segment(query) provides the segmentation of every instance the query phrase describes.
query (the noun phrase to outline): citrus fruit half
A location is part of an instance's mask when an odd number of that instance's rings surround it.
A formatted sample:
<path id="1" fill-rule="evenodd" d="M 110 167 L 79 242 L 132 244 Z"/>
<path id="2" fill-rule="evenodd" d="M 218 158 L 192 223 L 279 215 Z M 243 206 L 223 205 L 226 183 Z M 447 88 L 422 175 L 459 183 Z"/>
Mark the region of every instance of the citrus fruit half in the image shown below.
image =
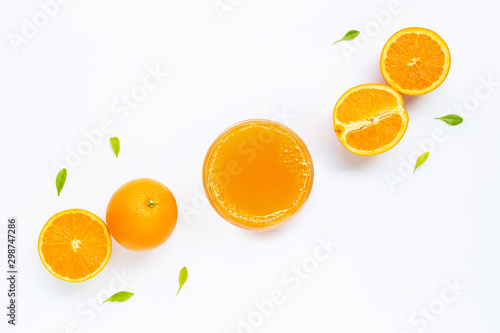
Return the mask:
<path id="1" fill-rule="evenodd" d="M 422 28 L 405 28 L 394 34 L 386 43 L 382 51 L 380 62 L 380 66 L 382 74 L 388 84 L 400 92 L 407 95 L 423 95 L 435 89 L 442 84 L 449 72 L 451 64 L 451 60 L 449 48 L 443 39 L 436 33 L 428 29 Z"/>
<path id="2" fill-rule="evenodd" d="M 380 84 L 365 84 L 352 88 L 344 93 L 335 105 L 333 115 L 334 129 L 337 136 L 346 149 L 357 155 L 374 155 L 387 151 L 396 145 L 401 139 L 406 131 L 408 123 L 408 115 L 404 107 L 404 103 L 400 94 L 395 90 L 389 86 Z"/>
<path id="3" fill-rule="evenodd" d="M 61 212 L 51 217 L 41 231 L 38 242 L 38 250 L 40 258 L 44 266 L 50 273 L 62 280 L 70 282 L 81 282 L 90 279 L 99 273 L 107 264 L 111 254 L 111 238 L 105 223 L 97 216 L 87 211 L 79 209 L 69 209 Z"/>
<path id="4" fill-rule="evenodd" d="M 153 249 L 163 244 L 171 235 L 176 225 L 178 213 L 176 201 L 172 193 L 165 185 L 152 179 L 145 178 L 130 181 L 121 186 L 113 195 L 108 204 L 106 216 L 106 220 L 111 234 L 118 243 L 129 250 L 140 251 L 145 251 Z"/>

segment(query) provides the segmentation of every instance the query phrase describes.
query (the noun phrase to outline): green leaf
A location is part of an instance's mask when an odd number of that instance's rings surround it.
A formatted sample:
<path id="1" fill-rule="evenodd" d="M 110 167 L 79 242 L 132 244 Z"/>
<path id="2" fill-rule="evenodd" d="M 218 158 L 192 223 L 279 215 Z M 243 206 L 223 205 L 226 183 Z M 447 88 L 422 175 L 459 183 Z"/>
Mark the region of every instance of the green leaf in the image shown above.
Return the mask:
<path id="1" fill-rule="evenodd" d="M 355 30 L 350 30 L 345 34 L 343 38 L 333 43 L 334 44 L 338 43 L 338 42 L 347 40 L 351 40 L 357 37 L 360 33 L 359 31 Z"/>
<path id="2" fill-rule="evenodd" d="M 116 293 L 103 302 L 103 303 L 110 302 L 124 302 L 131 298 L 133 295 L 134 297 L 134 293 L 129 292 L 125 291 L 121 291 Z"/>
<path id="3" fill-rule="evenodd" d="M 59 197 L 61 191 L 64 186 L 66 180 L 67 174 L 67 170 L 68 169 L 64 168 L 57 174 L 56 179 L 56 186 L 58 194 Z"/>
<path id="4" fill-rule="evenodd" d="M 114 152 L 117 158 L 120 151 L 120 141 L 118 137 L 111 137 L 110 140 L 111 145 Z"/>
<path id="5" fill-rule="evenodd" d="M 425 152 L 417 159 L 414 171 L 415 174 L 416 169 L 422 165 L 426 161 L 429 156 L 430 152 Z"/>
<path id="6" fill-rule="evenodd" d="M 188 272 L 186 267 L 184 267 L 180 270 L 179 277 L 179 282 L 180 286 L 178 291 L 176 295 L 178 295 L 183 285 L 184 285 L 188 278 Z"/>
<path id="7" fill-rule="evenodd" d="M 441 120 L 445 122 L 449 125 L 454 126 L 461 124 L 463 122 L 463 118 L 459 116 L 454 114 L 450 114 L 442 117 L 436 118 L 435 119 Z"/>

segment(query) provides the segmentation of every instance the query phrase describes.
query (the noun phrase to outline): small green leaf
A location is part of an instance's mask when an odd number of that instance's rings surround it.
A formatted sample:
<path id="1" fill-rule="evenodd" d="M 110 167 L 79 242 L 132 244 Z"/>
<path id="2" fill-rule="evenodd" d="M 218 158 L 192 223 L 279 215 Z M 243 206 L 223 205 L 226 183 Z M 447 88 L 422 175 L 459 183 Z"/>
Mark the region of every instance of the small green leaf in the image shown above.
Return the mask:
<path id="1" fill-rule="evenodd" d="M 188 272 L 186 267 L 183 267 L 180 272 L 179 275 L 179 282 L 180 286 L 178 291 L 176 295 L 179 293 L 183 285 L 184 285 L 188 278 Z"/>
<path id="2" fill-rule="evenodd" d="M 445 122 L 449 125 L 454 126 L 461 124 L 463 122 L 463 118 L 457 115 L 452 114 L 441 117 L 435 119 L 441 120 Z"/>
<path id="3" fill-rule="evenodd" d="M 103 303 L 110 302 L 124 302 L 131 298 L 133 295 L 134 297 L 134 293 L 129 292 L 125 291 L 121 291 L 116 293 L 103 302 Z"/>
<path id="4" fill-rule="evenodd" d="M 355 30 L 350 30 L 345 34 L 343 38 L 333 43 L 334 44 L 338 43 L 338 42 L 347 40 L 351 40 L 357 37 L 360 33 L 359 31 Z"/>
<path id="5" fill-rule="evenodd" d="M 120 151 L 120 141 L 118 137 L 111 137 L 110 140 L 111 145 L 114 152 L 117 158 Z"/>
<path id="6" fill-rule="evenodd" d="M 64 168 L 57 174 L 56 179 L 56 186 L 58 194 L 59 197 L 61 191 L 64 186 L 66 180 L 67 174 L 67 170 L 68 169 Z"/>
<path id="7" fill-rule="evenodd" d="M 422 165 L 427 159 L 429 156 L 430 152 L 425 152 L 417 159 L 414 171 L 415 174 L 416 169 Z"/>

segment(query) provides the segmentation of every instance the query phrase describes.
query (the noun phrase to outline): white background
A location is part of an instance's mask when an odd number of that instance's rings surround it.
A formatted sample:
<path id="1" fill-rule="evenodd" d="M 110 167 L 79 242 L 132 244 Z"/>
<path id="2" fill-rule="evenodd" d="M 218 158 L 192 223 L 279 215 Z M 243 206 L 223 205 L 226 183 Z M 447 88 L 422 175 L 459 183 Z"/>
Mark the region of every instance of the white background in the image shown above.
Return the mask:
<path id="1" fill-rule="evenodd" d="M 372 13 L 389 9 L 386 1 L 231 0 L 233 10 L 219 16 L 211 1 L 119 1 L 75 0 L 60 6 L 59 12 L 16 52 L 9 40 L 9 33 L 20 34 L 25 21 L 41 11 L 38 1 L 2 1 L 0 5 L 0 88 L 1 132 L 0 196 L 2 224 L 10 214 L 19 217 L 19 290 L 18 327 L 6 325 L 6 279 L 0 283 L 1 332 L 237 332 L 238 318 L 254 317 L 255 327 L 239 332 L 331 332 L 414 333 L 424 326 L 409 323 L 415 312 L 432 304 L 439 307 L 447 279 L 468 287 L 421 332 L 500 332 L 500 272 L 498 264 L 500 226 L 499 85 L 479 102 L 474 92 L 489 93 L 480 78 L 500 81 L 498 32 L 500 4 L 492 0 L 421 1 L 401 0 L 395 12 L 377 24 Z M 206 150 L 218 134 L 233 123 L 250 118 L 275 118 L 285 113 L 290 115 L 280 120 L 297 132 L 309 146 L 315 166 L 315 183 L 310 199 L 301 214 L 282 228 L 265 234 L 240 230 L 221 219 L 202 197 L 201 168 Z M 84 208 L 104 218 L 107 202 L 119 185 L 138 177 L 151 177 L 170 187 L 182 211 L 175 232 L 162 247 L 147 253 L 129 252 L 114 242 L 110 262 L 98 276 L 82 284 L 69 284 L 49 275 L 37 256 L 37 239 L 42 226 L 54 214 L 67 208 Z M 451 72 L 443 85 L 429 95 L 404 99 L 411 119 L 404 139 L 393 150 L 376 157 L 358 157 L 345 150 L 334 134 L 331 118 L 336 100 L 353 85 L 383 81 L 379 68 L 379 55 L 386 40 L 399 29 L 411 26 L 427 27 L 439 33 L 449 45 L 452 56 Z M 70 172 L 60 197 L 56 195 L 54 163 L 67 165 L 68 147 L 75 149 L 86 140 L 81 131 L 96 129 L 103 118 L 110 118 L 114 128 Z M 159 68 L 170 75 L 127 116 L 112 111 L 113 102 L 142 83 L 147 67 Z M 295 264 L 310 263 L 319 239 L 332 238 L 340 247 L 310 272 L 297 289 L 283 278 Z M 445 139 L 435 143 L 428 160 L 413 176 L 404 171 L 404 161 L 421 151 L 417 142 L 427 141 L 434 131 L 444 131 Z M 254 302 L 268 299 L 274 289 L 283 291 L 286 300 L 259 324 Z M 86 302 L 114 293 L 115 288 L 136 293 L 127 303 L 108 303 L 93 310 Z M 470 110 L 461 126 L 451 127 L 433 118 L 455 112 L 451 109 L 466 102 Z M 363 31 L 356 41 L 331 45 L 351 28 Z M 190 278 L 176 298 L 179 269 L 187 265 Z M 123 145 L 118 159 L 113 156 L 108 137 L 118 135 Z M 5 225 L 0 240 L 2 272 L 6 264 Z M 392 188 L 386 180 L 387 172 L 402 178 Z M 115 275 L 123 271 L 133 279 L 117 283 Z M 346 56 L 347 46 L 358 53 Z"/>

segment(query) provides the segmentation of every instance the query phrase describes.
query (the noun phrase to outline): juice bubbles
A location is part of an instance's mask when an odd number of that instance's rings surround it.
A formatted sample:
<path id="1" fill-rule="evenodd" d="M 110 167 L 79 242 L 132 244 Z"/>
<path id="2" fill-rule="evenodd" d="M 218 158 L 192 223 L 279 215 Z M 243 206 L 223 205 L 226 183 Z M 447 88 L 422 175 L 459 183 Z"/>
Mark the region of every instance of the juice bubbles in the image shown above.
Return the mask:
<path id="1" fill-rule="evenodd" d="M 234 125 L 223 132 L 210 147 L 205 158 L 203 169 L 203 183 L 206 194 L 214 209 L 225 219 L 236 226 L 248 229 L 263 230 L 272 229 L 286 222 L 296 214 L 307 200 L 311 190 L 313 181 L 313 166 L 310 154 L 303 141 L 292 130 L 276 122 L 265 120 L 248 120 Z"/>

